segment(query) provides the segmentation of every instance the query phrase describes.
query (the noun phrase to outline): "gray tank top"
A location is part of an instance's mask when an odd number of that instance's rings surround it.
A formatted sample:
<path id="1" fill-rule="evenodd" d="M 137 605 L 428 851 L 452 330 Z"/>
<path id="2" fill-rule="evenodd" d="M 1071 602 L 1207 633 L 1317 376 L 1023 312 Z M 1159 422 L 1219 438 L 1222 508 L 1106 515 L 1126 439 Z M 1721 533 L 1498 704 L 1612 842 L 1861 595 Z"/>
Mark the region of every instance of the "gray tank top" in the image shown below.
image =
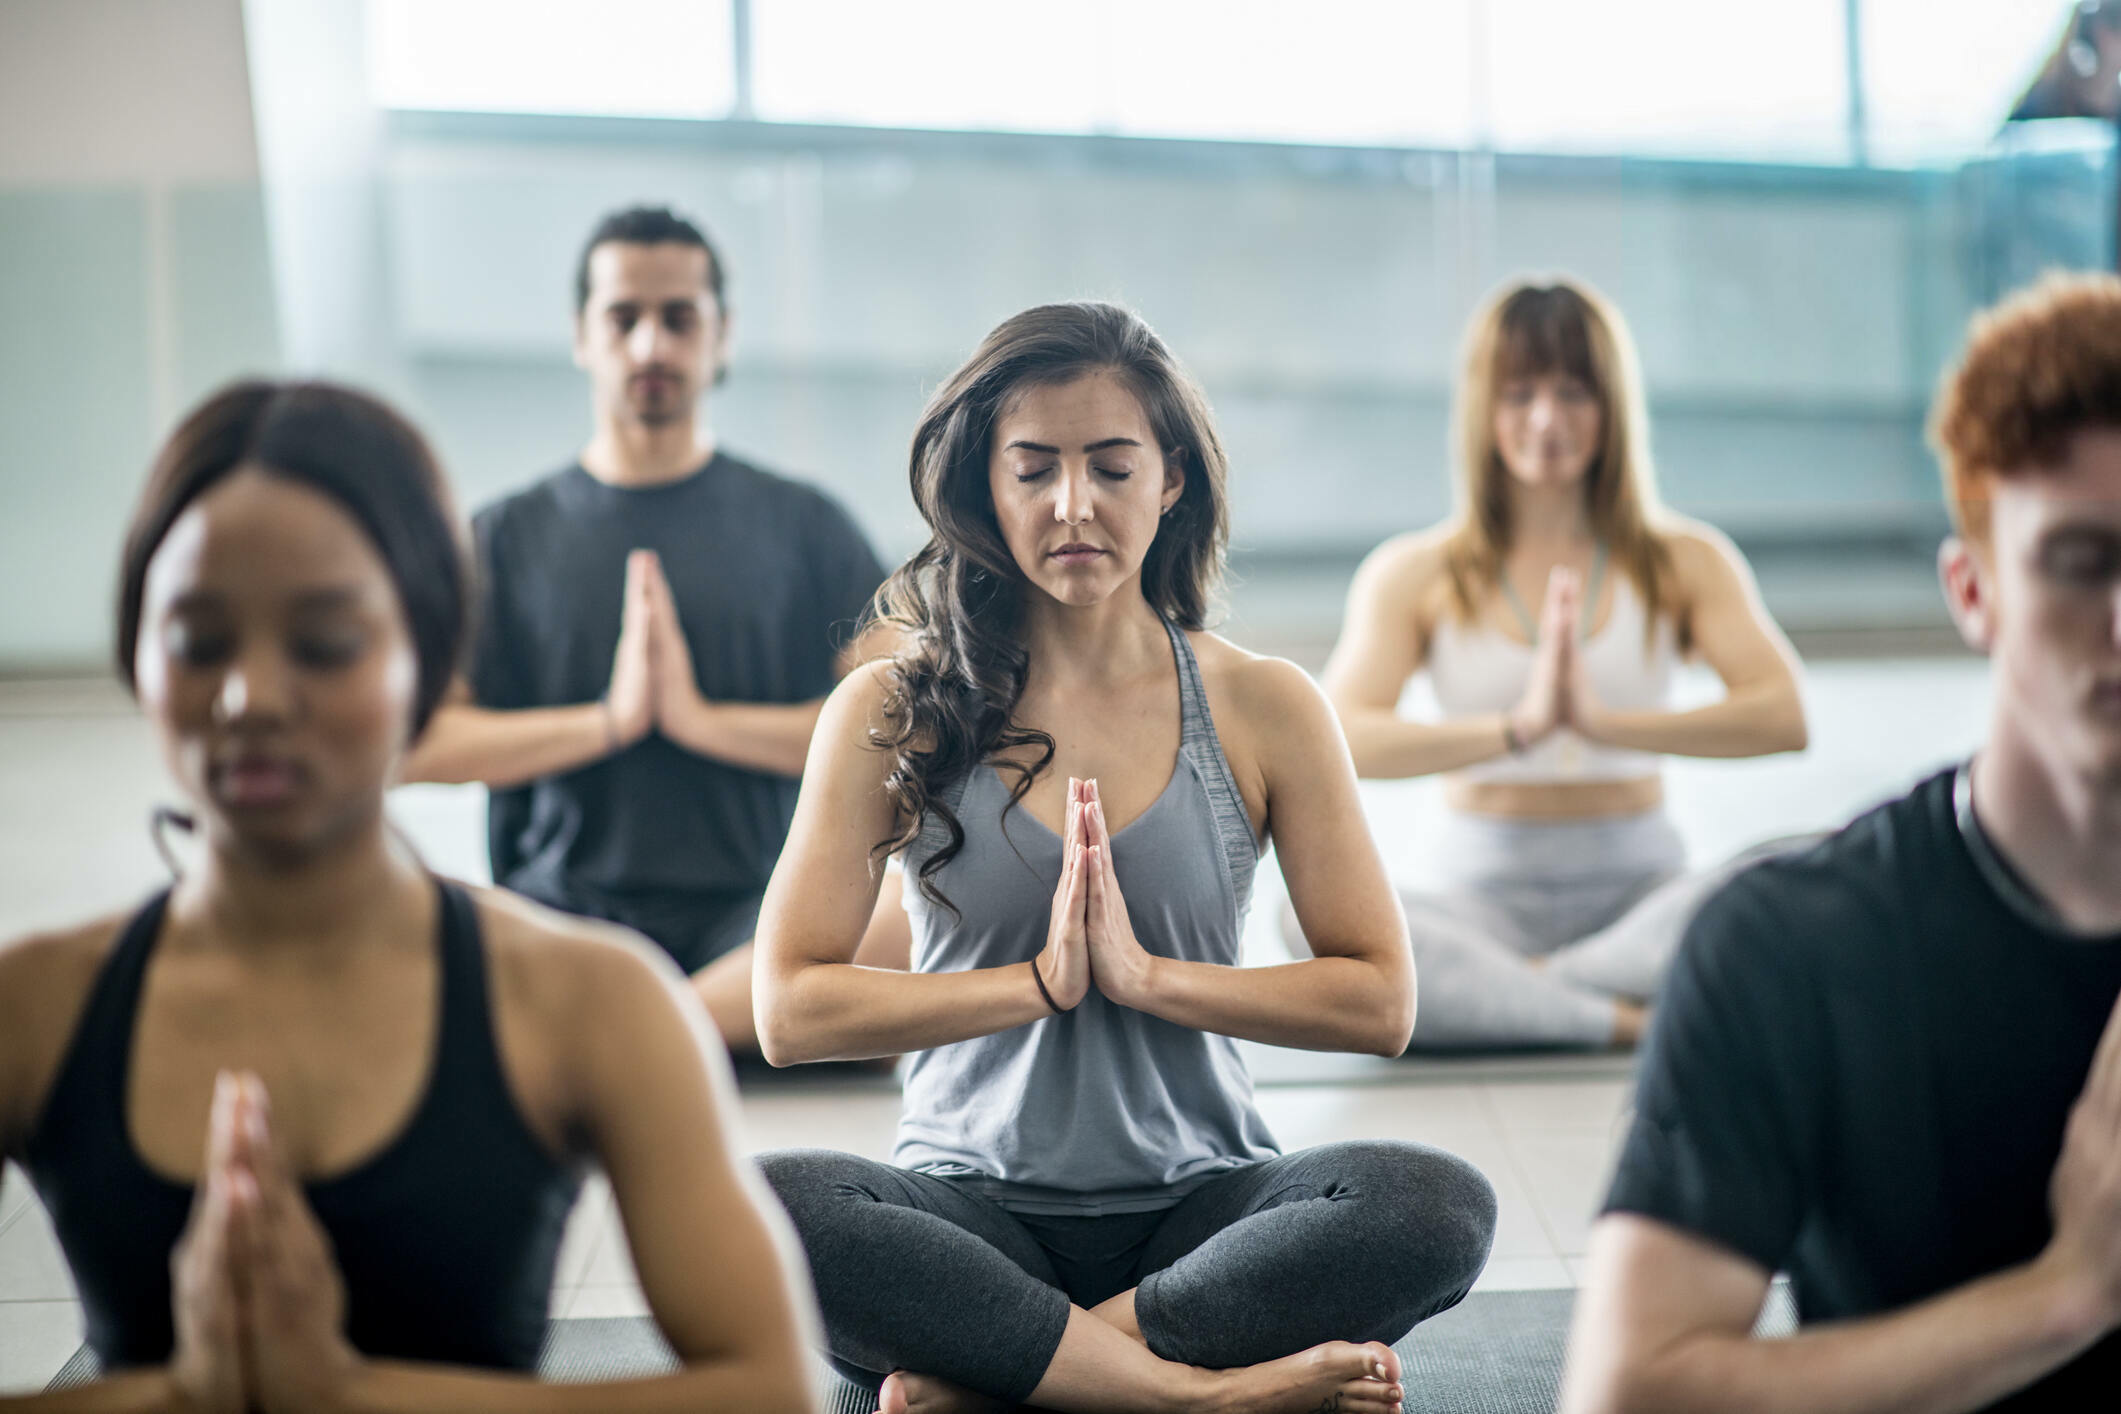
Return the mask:
<path id="1" fill-rule="evenodd" d="M 1072 1012 L 915 1054 L 908 1064 L 894 1163 L 966 1182 L 1012 1211 L 1060 1215 L 1142 1212 L 1168 1207 L 1220 1171 L 1274 1157 L 1279 1149 L 1255 1108 L 1251 1079 L 1233 1039 L 1187 1028 L 1112 1003 L 1093 988 Z M 1234 967 L 1260 850 L 1210 716 L 1193 652 L 1182 631 L 1167 623 L 1179 680 L 1182 732 L 1176 766 L 1160 797 L 1112 840 L 1113 866 L 1138 939 L 1152 953 Z M 989 968 L 1030 960 L 1043 948 L 1061 864 L 1061 840 L 1026 811 L 1008 809 L 1008 787 L 994 766 L 982 763 L 952 789 L 966 843 L 936 878 L 962 917 L 908 889 L 915 971 L 939 972 Z M 907 852 L 906 866 L 915 871 L 948 837 L 933 817 Z"/>

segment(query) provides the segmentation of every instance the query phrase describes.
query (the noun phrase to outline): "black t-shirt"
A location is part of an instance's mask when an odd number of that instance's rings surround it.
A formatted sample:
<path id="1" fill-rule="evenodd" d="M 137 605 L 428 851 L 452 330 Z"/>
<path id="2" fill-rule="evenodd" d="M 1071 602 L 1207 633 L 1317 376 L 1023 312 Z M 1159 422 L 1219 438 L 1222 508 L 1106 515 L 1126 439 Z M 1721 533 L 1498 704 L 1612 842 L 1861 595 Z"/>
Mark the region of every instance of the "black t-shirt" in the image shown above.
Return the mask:
<path id="1" fill-rule="evenodd" d="M 836 683 L 835 665 L 884 574 L 878 560 L 847 513 L 831 497 L 718 452 L 701 470 L 676 483 L 634 490 L 605 485 L 577 464 L 485 509 L 473 520 L 484 601 L 471 670 L 472 692 L 483 707 L 511 709 L 593 702 L 607 691 L 621 623 L 626 558 L 637 547 L 658 552 L 684 630 L 701 692 L 709 701 L 798 704 L 827 694 Z M 653 734 L 615 756 L 492 797 L 490 835 L 496 881 L 564 908 L 643 891 L 762 890 L 786 839 L 798 782 L 704 758 Z"/>
<path id="2" fill-rule="evenodd" d="M 2051 1235 L 2047 1190 L 2067 1119 L 2121 986 L 2121 936 L 2084 939 L 2040 926 L 2007 904 L 1980 870 L 1959 828 L 1948 770 L 1809 850 L 1756 865 L 1713 896 L 1690 927 L 1663 994 L 1642 1064 L 1636 1112 L 1604 1210 L 1646 1215 L 1731 1249 L 1767 1269 L 1789 1271 L 1801 1318 L 1809 1322 L 1887 1312 L 2035 1257 Z M 2071 1364 L 1993 1408 L 2014 1411 L 2111 1407 L 2121 1386 L 2121 1337 L 2109 1337 Z"/>

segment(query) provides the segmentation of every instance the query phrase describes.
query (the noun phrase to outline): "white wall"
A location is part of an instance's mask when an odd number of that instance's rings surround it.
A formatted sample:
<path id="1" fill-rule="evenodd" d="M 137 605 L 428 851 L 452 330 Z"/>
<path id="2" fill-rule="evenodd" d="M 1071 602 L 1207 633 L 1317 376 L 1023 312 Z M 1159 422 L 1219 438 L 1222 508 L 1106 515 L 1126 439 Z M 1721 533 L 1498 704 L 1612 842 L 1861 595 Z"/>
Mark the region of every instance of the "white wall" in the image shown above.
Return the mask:
<path id="1" fill-rule="evenodd" d="M 0 0 L 0 437 L 0 669 L 92 663 L 106 651 L 120 535 L 155 442 L 186 404 L 234 373 L 270 369 L 277 356 L 241 11 L 238 0 Z"/>
<path id="2" fill-rule="evenodd" d="M 1232 450 L 1235 542 L 1250 552 L 1349 554 L 1446 508 L 1445 423 L 1464 320 L 1495 281 L 1516 270 L 1570 270 L 1603 286 L 1633 322 L 1652 390 L 1664 487 L 1674 503 L 1748 534 L 1921 532 L 1942 522 L 1919 426 L 1938 358 L 1925 331 L 1964 318 L 1954 270 L 1920 258 L 1940 176 L 1411 156 L 1380 162 L 1192 146 L 812 132 L 812 141 L 729 126 L 689 139 L 681 126 L 407 120 L 391 142 L 386 184 L 397 321 L 413 364 L 414 394 L 472 505 L 564 463 L 586 433 L 586 391 L 567 361 L 569 282 L 580 241 L 602 211 L 646 197 L 696 212 L 725 249 L 737 343 L 733 377 L 715 396 L 714 417 L 728 445 L 828 484 L 894 553 L 912 549 L 921 534 L 904 488 L 906 443 L 925 393 L 1003 316 L 1040 301 L 1089 294 L 1140 307 L 1207 385 Z"/>

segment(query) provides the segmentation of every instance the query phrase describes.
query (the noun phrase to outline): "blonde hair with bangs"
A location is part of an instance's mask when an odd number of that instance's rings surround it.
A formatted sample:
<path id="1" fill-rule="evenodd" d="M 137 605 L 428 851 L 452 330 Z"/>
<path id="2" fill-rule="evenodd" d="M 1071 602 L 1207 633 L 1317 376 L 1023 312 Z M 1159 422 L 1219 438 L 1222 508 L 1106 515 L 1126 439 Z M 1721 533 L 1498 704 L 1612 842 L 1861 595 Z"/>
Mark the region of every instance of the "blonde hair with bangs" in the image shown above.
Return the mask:
<path id="1" fill-rule="evenodd" d="M 1443 547 L 1454 607 L 1462 620 L 1474 618 L 1484 597 L 1499 585 L 1513 536 L 1510 472 L 1501 457 L 1495 434 L 1495 408 L 1500 386 L 1515 378 L 1561 373 L 1583 380 L 1598 400 L 1602 411 L 1600 449 L 1585 474 L 1583 487 L 1590 526 L 1613 564 L 1629 577 L 1644 604 L 1647 629 L 1654 632 L 1673 572 L 1670 553 L 1656 527 L 1662 511 L 1656 490 L 1642 380 L 1633 342 L 1618 311 L 1592 287 L 1570 278 L 1519 280 L 1501 289 L 1484 304 L 1469 327 L 1454 410 L 1453 457 L 1457 469 L 1455 521 Z"/>

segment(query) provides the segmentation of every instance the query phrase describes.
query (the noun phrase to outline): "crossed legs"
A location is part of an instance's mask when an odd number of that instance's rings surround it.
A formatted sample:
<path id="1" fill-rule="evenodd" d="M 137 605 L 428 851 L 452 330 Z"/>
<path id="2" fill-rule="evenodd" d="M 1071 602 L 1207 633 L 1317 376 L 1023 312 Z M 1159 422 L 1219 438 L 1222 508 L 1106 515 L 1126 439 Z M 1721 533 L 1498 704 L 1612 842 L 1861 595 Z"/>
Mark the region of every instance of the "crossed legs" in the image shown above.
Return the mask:
<path id="1" fill-rule="evenodd" d="M 1417 1322 L 1461 1300 L 1484 1264 L 1495 1216 L 1493 1193 L 1477 1170 L 1440 1151 L 1381 1140 L 1323 1146 L 1217 1176 L 1162 1213 L 1094 1219 L 1020 1219 L 960 1184 L 829 1151 L 781 1151 L 760 1160 L 804 1240 L 823 1311 L 832 1361 L 849 1377 L 878 1388 L 884 1410 L 1003 1408 L 1024 1402 L 1056 1410 L 1199 1408 L 1314 1410 L 1336 1399 L 1341 1410 L 1389 1411 L 1397 1402 L 1398 1363 L 1389 1346 Z M 1080 1262 L 1057 1261 L 1038 1233 L 1076 1224 L 1069 1246 L 1094 1249 L 1105 1231 L 1126 1249 L 1119 1268 L 1136 1283 L 1109 1296 L 1110 1280 L 1088 1293 L 1095 1309 L 1072 1303 L 1065 1281 L 1085 1282 Z"/>

